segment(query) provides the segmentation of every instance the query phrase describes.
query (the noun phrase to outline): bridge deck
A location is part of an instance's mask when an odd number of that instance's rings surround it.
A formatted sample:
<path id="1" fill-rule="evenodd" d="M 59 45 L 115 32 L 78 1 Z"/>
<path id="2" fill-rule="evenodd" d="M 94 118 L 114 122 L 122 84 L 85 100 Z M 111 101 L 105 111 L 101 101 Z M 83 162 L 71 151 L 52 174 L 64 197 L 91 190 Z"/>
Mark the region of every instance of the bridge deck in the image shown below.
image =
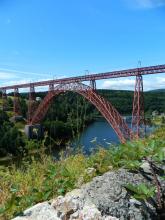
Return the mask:
<path id="1" fill-rule="evenodd" d="M 158 66 L 153 66 L 137 68 L 125 70 L 108 72 L 102 73 L 92 74 L 81 76 L 65 78 L 60 79 L 43 81 L 31 83 L 21 84 L 9 86 L 1 87 L 0 86 L 0 90 L 7 90 L 19 88 L 28 88 L 31 86 L 37 87 L 42 86 L 47 86 L 53 84 L 61 84 L 68 83 L 81 82 L 93 80 L 97 80 L 106 79 L 123 77 L 136 76 L 139 74 L 143 75 L 154 74 L 165 73 L 165 65 L 156 65 Z"/>

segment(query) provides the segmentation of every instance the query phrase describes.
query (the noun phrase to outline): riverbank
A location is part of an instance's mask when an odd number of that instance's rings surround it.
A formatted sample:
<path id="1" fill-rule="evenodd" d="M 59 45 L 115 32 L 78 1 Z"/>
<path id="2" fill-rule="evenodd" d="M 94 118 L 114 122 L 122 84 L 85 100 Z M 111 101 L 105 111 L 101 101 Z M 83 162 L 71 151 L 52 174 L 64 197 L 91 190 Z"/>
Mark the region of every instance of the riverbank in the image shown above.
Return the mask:
<path id="1" fill-rule="evenodd" d="M 146 139 L 127 143 L 124 145 L 120 145 L 117 147 L 111 147 L 108 149 L 101 149 L 87 157 L 80 152 L 75 154 L 69 149 L 65 152 L 61 152 L 60 159 L 59 161 L 54 161 L 51 157 L 44 154 L 44 150 L 38 157 L 34 157 L 34 156 L 23 159 L 20 167 L 16 168 L 14 165 L 10 167 L 4 167 L 0 169 L 0 207 L 1 219 L 10 219 L 14 216 L 20 214 L 23 210 L 36 204 L 39 202 L 46 201 L 60 195 L 64 195 L 68 192 L 78 187 L 87 182 L 91 181 L 93 177 L 101 175 L 110 170 L 117 170 L 121 168 L 127 169 L 129 171 L 133 170 L 138 171 L 144 158 L 150 158 L 160 164 L 164 164 L 165 129 L 163 127 Z M 95 171 L 91 173 L 91 168 Z"/>

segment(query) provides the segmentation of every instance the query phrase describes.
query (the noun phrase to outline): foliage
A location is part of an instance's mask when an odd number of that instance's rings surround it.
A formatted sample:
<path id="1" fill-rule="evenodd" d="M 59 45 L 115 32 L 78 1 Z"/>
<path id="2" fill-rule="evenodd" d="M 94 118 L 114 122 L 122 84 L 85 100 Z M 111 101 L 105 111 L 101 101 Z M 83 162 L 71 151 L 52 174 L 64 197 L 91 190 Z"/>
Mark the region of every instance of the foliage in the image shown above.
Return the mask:
<path id="1" fill-rule="evenodd" d="M 67 92 L 54 98 L 54 103 L 52 104 L 52 108 L 48 110 L 47 116 L 47 120 L 57 120 L 67 122 L 68 117 L 68 113 L 71 115 L 73 120 L 77 118 L 77 111 L 79 118 L 92 119 L 100 115 L 99 113 L 93 105 L 87 101 L 81 96 L 75 93 L 71 92 Z M 96 91 L 100 94 L 100 95 L 104 97 L 112 103 L 122 115 L 129 115 L 132 113 L 132 109 L 133 91 L 111 90 L 104 90 L 100 89 Z M 165 101 L 164 90 L 160 91 L 150 91 L 144 93 L 145 103 L 145 112 L 149 115 L 156 110 L 160 113 L 164 112 L 165 106 Z M 20 99 L 21 106 L 22 112 L 24 117 L 26 117 L 27 109 L 27 104 L 26 100 L 28 100 L 28 93 L 22 93 Z M 8 97 L 7 103 L 9 110 L 13 106 L 12 97 Z M 43 99 L 46 94 L 45 92 L 36 93 L 36 97 L 40 97 Z M 9 95 L 13 96 L 13 93 L 9 94 Z"/>
<path id="2" fill-rule="evenodd" d="M 56 119 L 64 121 L 68 118 L 66 113 L 70 113 L 74 115 L 73 119 L 77 117 L 76 112 L 78 107 L 80 115 L 81 117 L 81 109 L 83 113 L 86 107 L 86 116 L 93 117 L 101 115 L 99 113 L 93 105 L 84 99 L 84 98 L 77 94 L 72 92 L 67 92 L 64 94 L 62 94 L 55 98 L 54 106 L 53 111 L 56 118 Z M 100 89 L 96 91 L 106 99 L 109 100 L 122 115 L 131 115 L 132 113 L 132 103 L 134 91 L 110 90 L 106 90 Z M 152 112 L 156 110 L 160 113 L 164 112 L 165 106 L 165 100 L 164 91 L 150 91 L 144 93 L 145 105 L 145 112 L 150 115 L 151 115 Z M 44 97 L 46 93 L 38 93 L 37 96 Z M 49 117 L 53 117 L 51 116 L 51 112 L 50 110 L 47 116 Z"/>
<path id="3" fill-rule="evenodd" d="M 0 203 L 3 205 L 1 211 L 7 219 L 8 218 L 21 212 L 23 209 L 36 203 L 42 201 L 52 198 L 53 196 L 62 195 L 67 191 L 72 189 L 76 186 L 76 182 L 79 177 L 79 172 L 84 172 L 85 168 L 86 158 L 82 155 L 78 155 L 72 156 L 56 163 L 48 156 L 41 154 L 39 159 L 34 159 L 32 156 L 31 161 L 24 160 L 21 165 L 19 169 L 14 166 L 11 168 L 5 168 L 0 171 L 0 178 L 3 178 L 3 180 L 0 184 L 0 190 L 1 188 L 0 197 Z M 12 191 L 14 187 L 16 190 Z"/>
<path id="4" fill-rule="evenodd" d="M 4 122 L 9 120 L 8 116 L 4 111 L 0 110 L 0 128 L 2 128 Z"/>
<path id="5" fill-rule="evenodd" d="M 59 139 L 70 137 L 71 137 L 72 133 L 72 129 L 70 124 L 69 123 L 65 123 L 61 121 L 45 121 L 44 126 L 47 131 L 48 129 L 48 132 L 51 138 L 56 139 L 58 138 Z"/>
<path id="6" fill-rule="evenodd" d="M 14 125 L 14 124 L 10 122 L 8 117 L 6 113 L 0 110 L 0 147 L 0 156 L 4 156 L 8 154 L 17 155 L 22 155 L 23 153 L 25 144 L 23 139 L 22 134 Z"/>
<path id="7" fill-rule="evenodd" d="M 54 101 L 48 111 L 46 115 L 44 125 L 47 132 L 48 130 L 48 135 L 55 140 L 58 139 L 64 139 L 75 138 L 85 127 L 88 124 L 94 119 L 95 115 L 95 111 L 91 110 L 93 108 L 91 104 L 85 100 L 85 98 L 77 94 L 71 92 L 67 92 L 64 94 L 62 94 L 54 98 Z M 41 95 L 42 97 L 42 92 Z"/>
<path id="8" fill-rule="evenodd" d="M 146 201 L 147 199 L 152 198 L 155 194 L 155 189 L 156 191 L 155 187 L 149 186 L 143 183 L 142 183 L 138 185 L 133 185 L 131 184 L 125 185 L 125 188 L 131 192 L 132 194 L 133 192 L 133 196 L 135 199 L 142 200 Z"/>

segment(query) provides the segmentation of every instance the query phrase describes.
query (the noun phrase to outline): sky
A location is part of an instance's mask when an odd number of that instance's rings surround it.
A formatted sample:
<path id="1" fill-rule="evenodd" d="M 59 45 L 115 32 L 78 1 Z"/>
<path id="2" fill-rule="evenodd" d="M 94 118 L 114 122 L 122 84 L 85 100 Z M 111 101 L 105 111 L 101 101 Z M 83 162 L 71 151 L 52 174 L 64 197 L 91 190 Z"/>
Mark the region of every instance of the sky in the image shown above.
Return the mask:
<path id="1" fill-rule="evenodd" d="M 131 68 L 135 68 L 139 66 L 147 66 L 165 64 L 165 0 L 0 0 L 0 86 L 51 79 L 82 75 L 88 72 L 91 73 L 107 72 L 111 71 Z M 107 89 L 121 89 L 134 90 L 135 78 L 119 78 L 121 79 L 97 81 L 97 87 Z M 165 74 L 149 76 L 144 77 L 144 89 L 148 90 L 165 88 Z"/>

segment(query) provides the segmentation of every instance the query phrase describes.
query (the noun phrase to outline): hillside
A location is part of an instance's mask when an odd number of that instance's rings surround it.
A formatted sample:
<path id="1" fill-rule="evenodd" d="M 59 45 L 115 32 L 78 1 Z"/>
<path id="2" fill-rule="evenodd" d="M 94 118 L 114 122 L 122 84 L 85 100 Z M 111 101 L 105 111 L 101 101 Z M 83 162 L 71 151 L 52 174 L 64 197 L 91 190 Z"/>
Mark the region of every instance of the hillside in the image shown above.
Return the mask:
<path id="1" fill-rule="evenodd" d="M 117 109 L 121 114 L 131 114 L 132 112 L 132 104 L 134 92 L 133 91 L 115 90 L 104 90 L 98 89 L 97 92 L 111 102 Z M 154 91 L 144 92 L 145 112 L 149 114 L 153 111 L 156 110 L 161 113 L 165 111 L 165 90 L 161 91 L 157 90 L 152 90 Z M 59 95 L 55 100 L 55 105 L 59 107 L 61 109 L 69 110 L 69 104 L 72 109 L 73 106 L 76 107 L 77 99 L 80 96 L 75 93 L 69 92 L 67 92 L 67 93 Z M 45 92 L 41 92 L 36 94 L 36 96 L 38 96 L 42 98 L 45 96 Z M 90 110 L 94 111 L 95 112 L 96 111 L 94 107 L 90 106 Z M 27 94 L 22 94 L 22 96 L 27 98 Z M 83 98 L 79 98 L 81 103 L 82 99 Z"/>
<path id="2" fill-rule="evenodd" d="M 67 92 L 67 93 L 59 95 L 60 96 L 56 97 L 53 105 L 54 106 L 49 112 L 48 114 L 50 117 L 50 112 L 51 110 L 51 115 L 52 114 L 52 110 L 53 109 L 55 117 L 55 118 L 66 121 L 66 113 L 73 111 L 77 108 L 77 105 L 83 106 L 86 105 L 87 110 L 87 114 L 92 114 L 97 115 L 98 113 L 94 106 L 87 102 L 81 97 L 75 93 L 71 92 Z M 133 91 L 113 90 L 102 90 L 101 89 L 97 90 L 97 92 L 108 100 L 114 105 L 121 114 L 126 115 L 130 115 L 132 112 L 132 104 L 134 92 Z M 160 113 L 164 112 L 165 110 L 165 90 L 154 90 L 152 91 L 144 92 L 145 113 L 147 114 L 151 114 L 152 112 L 156 110 Z M 22 101 L 21 105 L 23 108 L 23 113 L 25 117 L 26 115 L 27 107 L 27 103 L 26 103 Z M 45 92 L 40 92 L 36 93 L 36 97 L 40 97 L 43 99 L 46 94 Z M 28 95 L 27 93 L 23 93 L 22 92 L 21 97 L 26 100 L 28 99 Z M 11 108 L 12 104 L 11 97 L 9 100 L 9 107 Z M 1 98 L 0 97 L 0 106 L 2 102 Z M 56 106 L 58 106 L 58 108 L 53 108 Z M 12 93 L 8 95 L 13 95 Z M 63 112 L 63 116 L 61 115 Z"/>
<path id="3" fill-rule="evenodd" d="M 151 90 L 147 92 L 158 93 L 156 92 L 160 93 L 158 92 L 164 92 L 165 94 L 165 89 L 154 89 L 156 90 Z"/>

